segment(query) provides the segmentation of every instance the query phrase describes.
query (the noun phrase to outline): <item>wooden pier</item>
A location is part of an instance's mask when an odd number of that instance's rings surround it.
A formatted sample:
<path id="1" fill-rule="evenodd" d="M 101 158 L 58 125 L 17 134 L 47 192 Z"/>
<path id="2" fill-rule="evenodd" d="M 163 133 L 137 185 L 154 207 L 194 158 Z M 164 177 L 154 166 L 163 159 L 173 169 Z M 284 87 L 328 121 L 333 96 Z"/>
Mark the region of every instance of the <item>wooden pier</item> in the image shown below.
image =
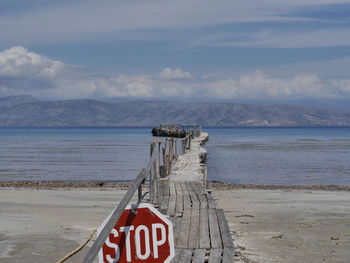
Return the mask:
<path id="1" fill-rule="evenodd" d="M 203 163 L 206 153 L 205 149 L 200 146 L 208 139 L 208 134 L 202 132 L 199 136 L 192 139 L 190 149 L 179 157 L 173 164 L 173 168 L 168 177 L 160 181 L 159 186 L 160 191 L 159 194 L 161 202 L 158 204 L 161 212 L 169 216 L 174 226 L 174 234 L 176 253 L 175 257 L 172 262 L 229 262 L 233 262 L 234 256 L 234 248 L 231 233 L 226 220 L 223 210 L 217 208 L 214 200 L 211 194 L 205 189 L 206 181 L 206 168 Z"/>
<path id="2" fill-rule="evenodd" d="M 207 174 L 205 163 L 207 153 L 203 146 L 208 139 L 208 134 L 201 131 L 200 127 L 190 132 L 185 138 L 167 138 L 162 142 L 155 139 L 151 146 L 151 158 L 146 168 L 141 171 L 123 199 L 115 209 L 105 227 L 98 237 L 85 258 L 83 262 L 92 262 L 113 228 L 116 222 L 136 191 L 138 191 L 138 199 L 139 203 L 147 201 L 151 203 L 162 213 L 169 217 L 173 225 L 175 249 L 175 256 L 171 262 L 176 263 L 204 262 L 215 263 L 229 263 L 234 262 L 234 247 L 230 230 L 223 211 L 217 208 L 212 195 L 206 188 Z M 149 192 L 143 193 L 143 185 L 148 178 Z M 148 194 L 148 200 L 145 199 Z"/>

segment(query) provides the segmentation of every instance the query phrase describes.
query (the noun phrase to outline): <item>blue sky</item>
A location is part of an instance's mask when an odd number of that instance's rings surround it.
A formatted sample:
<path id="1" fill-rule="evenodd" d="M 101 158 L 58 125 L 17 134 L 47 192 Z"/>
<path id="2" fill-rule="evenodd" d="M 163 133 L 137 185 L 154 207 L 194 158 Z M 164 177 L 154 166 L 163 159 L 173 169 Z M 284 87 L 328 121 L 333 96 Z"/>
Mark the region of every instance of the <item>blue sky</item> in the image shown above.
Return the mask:
<path id="1" fill-rule="evenodd" d="M 269 99 L 273 100 L 313 98 L 318 99 L 350 99 L 350 0 L 320 0 L 296 1 L 268 0 L 239 1 L 219 0 L 215 1 L 181 0 L 177 1 L 139 0 L 121 1 L 117 0 L 85 1 L 0 0 L 0 96 L 23 94 L 31 94 L 38 97 L 51 99 L 123 97 L 142 98 L 154 98 L 253 99 Z"/>

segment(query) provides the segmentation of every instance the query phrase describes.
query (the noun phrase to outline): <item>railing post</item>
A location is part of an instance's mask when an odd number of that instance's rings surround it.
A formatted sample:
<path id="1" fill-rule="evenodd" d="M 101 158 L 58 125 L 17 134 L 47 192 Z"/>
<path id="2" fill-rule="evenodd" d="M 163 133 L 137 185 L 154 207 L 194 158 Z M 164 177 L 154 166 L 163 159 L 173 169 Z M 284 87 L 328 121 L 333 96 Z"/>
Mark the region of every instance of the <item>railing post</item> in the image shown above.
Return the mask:
<path id="1" fill-rule="evenodd" d="M 181 139 L 181 154 L 184 154 L 184 143 L 185 139 Z"/>
<path id="2" fill-rule="evenodd" d="M 156 159 L 155 164 L 155 182 L 156 196 L 155 194 L 156 198 L 156 203 L 159 203 L 160 199 L 159 201 L 159 180 L 160 174 L 159 167 L 159 163 Z"/>
<path id="3" fill-rule="evenodd" d="M 177 146 L 178 142 L 177 137 L 175 140 L 175 155 L 177 160 L 178 156 L 178 144 Z"/>
<path id="4" fill-rule="evenodd" d="M 169 165 L 168 174 L 170 174 L 172 168 L 174 153 L 174 144 L 173 146 L 174 139 L 172 138 L 170 138 L 169 143 Z"/>
<path id="5" fill-rule="evenodd" d="M 160 155 L 161 157 L 160 153 L 161 147 L 161 142 L 158 142 L 158 163 L 160 166 L 161 160 Z"/>
<path id="6" fill-rule="evenodd" d="M 164 147 L 162 147 L 163 158 L 164 168 L 165 175 L 169 174 L 168 173 L 168 160 L 166 152 L 167 152 L 167 143 L 166 141 Z"/>
<path id="7" fill-rule="evenodd" d="M 154 191 L 153 178 L 154 180 L 153 175 L 153 173 L 154 165 L 152 164 L 149 174 L 149 178 L 150 182 L 149 186 L 150 188 L 150 202 L 152 203 L 154 199 Z M 155 144 L 154 142 L 150 144 L 150 157 L 152 157 L 152 155 L 155 149 Z"/>
<path id="8" fill-rule="evenodd" d="M 150 170 L 148 175 L 150 179 L 149 183 L 150 193 L 150 201 L 152 204 L 154 192 L 153 188 L 153 184 L 152 171 L 153 167 L 152 169 L 153 165 Z"/>
<path id="9" fill-rule="evenodd" d="M 154 189 L 155 193 L 154 196 L 154 200 L 152 200 L 156 203 L 158 203 L 159 200 L 158 195 L 159 191 L 158 186 L 158 181 L 160 176 L 159 173 L 159 162 L 157 158 L 155 158 L 153 167 L 154 177 Z M 159 156 L 159 145 L 158 147 L 156 146 L 160 144 L 155 140 L 154 143 L 154 149 L 156 152 L 156 156 Z"/>
<path id="10" fill-rule="evenodd" d="M 138 203 L 141 203 L 142 201 L 142 182 L 138 188 Z"/>
<path id="11" fill-rule="evenodd" d="M 151 158 L 154 150 L 154 148 L 155 144 L 153 143 L 151 143 L 150 146 L 150 156 Z"/>
<path id="12" fill-rule="evenodd" d="M 183 150 L 182 154 L 185 154 L 186 152 L 188 138 L 187 136 L 183 141 Z"/>
<path id="13" fill-rule="evenodd" d="M 155 169 L 155 161 L 152 166 L 151 173 L 152 181 L 151 186 L 152 192 L 151 199 L 151 203 L 154 203 L 156 199 L 157 190 L 156 187 Z"/>
<path id="14" fill-rule="evenodd" d="M 175 153 L 174 152 L 175 148 L 174 145 L 175 139 L 173 138 L 171 138 L 171 148 L 172 160 L 174 160 Z"/>

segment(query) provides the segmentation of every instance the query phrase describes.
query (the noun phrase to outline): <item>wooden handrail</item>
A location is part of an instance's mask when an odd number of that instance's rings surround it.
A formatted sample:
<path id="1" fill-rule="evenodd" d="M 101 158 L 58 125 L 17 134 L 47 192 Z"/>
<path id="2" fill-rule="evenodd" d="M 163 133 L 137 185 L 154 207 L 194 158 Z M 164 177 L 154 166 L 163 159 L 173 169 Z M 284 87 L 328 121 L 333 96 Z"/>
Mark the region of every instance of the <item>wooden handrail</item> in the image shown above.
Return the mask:
<path id="1" fill-rule="evenodd" d="M 105 226 L 101 232 L 88 252 L 86 256 L 83 261 L 83 263 L 92 263 L 95 258 L 105 242 L 124 210 L 141 184 L 142 184 L 149 174 L 156 159 L 157 153 L 154 151 L 147 165 L 146 169 L 142 169 L 121 201 L 112 213 L 111 217 L 110 217 Z"/>

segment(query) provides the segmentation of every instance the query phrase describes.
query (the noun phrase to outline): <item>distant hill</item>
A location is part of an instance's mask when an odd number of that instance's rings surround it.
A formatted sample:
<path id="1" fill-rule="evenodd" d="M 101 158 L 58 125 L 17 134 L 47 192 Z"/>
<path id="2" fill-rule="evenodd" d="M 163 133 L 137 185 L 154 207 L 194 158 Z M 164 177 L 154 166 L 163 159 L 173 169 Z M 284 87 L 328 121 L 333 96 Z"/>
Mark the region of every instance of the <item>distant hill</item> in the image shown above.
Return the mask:
<path id="1" fill-rule="evenodd" d="M 29 95 L 19 95 L 19 96 L 1 97 L 0 98 L 0 107 L 11 107 L 15 105 L 20 104 L 32 102 L 38 101 L 39 100 L 34 97 Z"/>
<path id="2" fill-rule="evenodd" d="M 143 101 L 109 102 L 94 100 L 79 100 L 41 101 L 29 96 L 18 96 L 14 97 L 0 98 L 0 126 L 4 127 L 23 126 L 45 127 L 84 126 L 152 126 L 169 123 L 184 124 L 200 124 L 204 126 L 316 126 L 350 126 L 350 113 L 337 111 L 288 105 L 261 105 L 226 103 L 205 103 L 201 102 L 191 103 L 184 103 L 161 101 Z"/>

